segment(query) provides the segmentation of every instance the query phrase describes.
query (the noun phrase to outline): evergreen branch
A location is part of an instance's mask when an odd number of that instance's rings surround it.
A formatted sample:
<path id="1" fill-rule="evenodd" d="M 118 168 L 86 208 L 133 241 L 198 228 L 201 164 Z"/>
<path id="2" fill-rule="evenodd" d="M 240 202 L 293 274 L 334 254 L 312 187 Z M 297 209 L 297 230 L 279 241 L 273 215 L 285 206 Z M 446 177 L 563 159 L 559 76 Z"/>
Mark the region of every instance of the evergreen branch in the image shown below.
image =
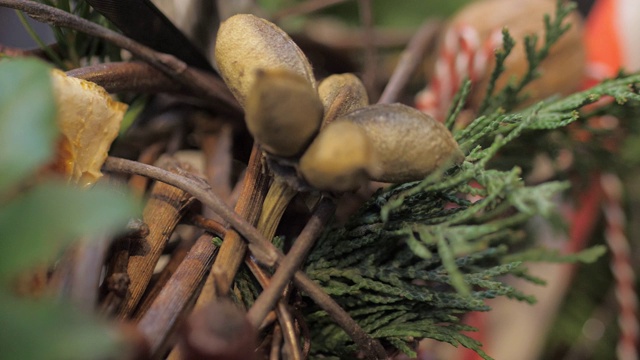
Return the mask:
<path id="1" fill-rule="evenodd" d="M 24 15 L 21 11 L 15 10 L 15 14 L 16 13 L 21 23 L 31 38 L 35 41 L 38 46 L 56 65 L 62 69 L 65 69 L 65 66 L 62 60 L 51 48 L 51 47 L 46 44 L 32 27 Z"/>

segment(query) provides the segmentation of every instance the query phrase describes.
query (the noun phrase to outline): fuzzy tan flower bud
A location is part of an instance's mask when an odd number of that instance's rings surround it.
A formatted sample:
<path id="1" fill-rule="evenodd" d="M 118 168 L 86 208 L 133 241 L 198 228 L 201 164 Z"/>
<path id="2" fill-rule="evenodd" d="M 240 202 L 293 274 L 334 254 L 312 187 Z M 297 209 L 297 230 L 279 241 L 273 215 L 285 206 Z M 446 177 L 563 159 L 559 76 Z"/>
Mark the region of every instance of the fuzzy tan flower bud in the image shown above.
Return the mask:
<path id="1" fill-rule="evenodd" d="M 247 96 L 245 107 L 245 117 L 248 129 L 258 143 L 269 153 L 284 157 L 295 156 L 304 150 L 318 130 L 322 119 L 322 104 L 316 92 L 306 79 L 293 72 L 281 69 L 258 70 L 253 86 Z"/>
<path id="2" fill-rule="evenodd" d="M 360 126 L 347 121 L 335 121 L 326 126 L 314 140 L 300 160 L 299 167 L 300 172 L 308 183 L 317 189 L 342 192 L 356 189 L 372 175 L 376 175 L 376 162 L 374 150 L 370 140 Z"/>
<path id="3" fill-rule="evenodd" d="M 221 24 L 217 36 L 215 48 L 215 58 L 220 74 L 240 104 L 244 106 L 246 97 L 254 83 L 257 69 L 286 69 L 303 77 L 315 89 L 315 80 L 310 63 L 304 54 L 286 33 L 271 22 L 249 14 L 240 14 L 231 17 Z"/>
<path id="4" fill-rule="evenodd" d="M 420 180 L 430 173 L 449 162 L 462 162 L 464 156 L 453 137 L 446 127 L 429 116 L 416 109 L 400 104 L 376 104 L 352 112 L 336 121 L 349 121 L 360 126 L 372 143 L 379 169 L 371 178 L 376 181 L 399 183 Z"/>
<path id="5" fill-rule="evenodd" d="M 368 95 L 362 82 L 354 75 L 349 73 L 332 75 L 322 80 L 318 87 L 318 93 L 323 104 L 324 108 L 323 126 L 325 126 L 339 117 L 345 115 L 350 112 L 369 105 Z"/>

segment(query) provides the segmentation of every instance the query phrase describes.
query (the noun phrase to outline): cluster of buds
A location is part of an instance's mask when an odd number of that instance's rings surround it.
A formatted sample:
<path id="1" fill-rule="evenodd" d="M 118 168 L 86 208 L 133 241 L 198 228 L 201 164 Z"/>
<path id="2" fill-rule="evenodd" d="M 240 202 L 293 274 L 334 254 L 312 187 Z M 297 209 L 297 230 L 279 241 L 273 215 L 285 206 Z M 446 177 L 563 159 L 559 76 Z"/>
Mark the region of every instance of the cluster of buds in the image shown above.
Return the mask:
<path id="1" fill-rule="evenodd" d="M 286 33 L 272 23 L 252 15 L 241 14 L 231 17 L 220 25 L 215 50 L 215 59 L 222 77 L 244 110 L 248 130 L 270 158 L 293 166 L 298 176 L 315 189 L 339 192 L 353 190 L 368 180 L 387 182 L 403 182 L 419 180 L 441 166 L 462 161 L 464 157 L 452 135 L 441 123 L 415 109 L 401 104 L 383 105 L 370 105 L 362 82 L 352 74 L 332 75 L 317 85 L 308 59 Z"/>

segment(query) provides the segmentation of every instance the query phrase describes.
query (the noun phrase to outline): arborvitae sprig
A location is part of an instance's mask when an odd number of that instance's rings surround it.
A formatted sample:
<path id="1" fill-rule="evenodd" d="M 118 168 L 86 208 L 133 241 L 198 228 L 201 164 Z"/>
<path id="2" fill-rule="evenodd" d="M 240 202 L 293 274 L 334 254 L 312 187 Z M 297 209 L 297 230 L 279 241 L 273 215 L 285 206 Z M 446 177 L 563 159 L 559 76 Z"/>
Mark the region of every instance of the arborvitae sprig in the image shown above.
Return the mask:
<path id="1" fill-rule="evenodd" d="M 483 115 L 495 112 L 500 107 L 507 111 L 512 110 L 525 99 L 526 95 L 520 93 L 529 83 L 540 76 L 538 69 L 540 64 L 548 55 L 551 48 L 559 39 L 562 35 L 568 31 L 571 25 L 563 22 L 576 7 L 574 3 L 561 1 L 557 1 L 556 11 L 553 19 L 547 14 L 544 18 L 544 42 L 540 49 L 536 49 L 538 42 L 538 36 L 534 34 L 525 37 L 524 44 L 528 68 L 522 78 L 515 82 L 508 83 L 498 94 L 493 94 L 497 80 L 504 72 L 505 61 L 515 46 L 515 41 L 509 34 L 507 29 L 503 29 L 503 44 L 501 49 L 495 51 L 496 65 L 491 75 L 486 95 L 478 111 L 478 115 Z"/>
<path id="2" fill-rule="evenodd" d="M 71 29 L 53 26 L 51 28 L 56 41 L 57 48 L 55 51 L 49 46 L 41 42 L 34 33 L 33 35 L 34 39 L 58 67 L 64 70 L 80 67 L 85 60 L 95 61 L 94 57 L 98 59 L 101 63 L 107 60 L 114 61 L 121 61 L 120 48 L 102 40 Z M 54 0 L 38 0 L 39 2 L 68 12 L 111 29 L 116 29 L 106 18 L 96 11 L 86 1 Z"/>
<path id="3" fill-rule="evenodd" d="M 557 195 L 569 186 L 564 182 L 549 182 L 534 186 L 526 185 L 517 166 L 507 170 L 488 169 L 487 165 L 503 147 L 525 132 L 561 128 L 579 119 L 581 108 L 605 96 L 613 96 L 619 104 L 638 106 L 640 98 L 635 85 L 640 82 L 640 74 L 603 82 L 588 90 L 558 100 L 543 102 L 514 113 L 507 113 L 515 96 L 535 75 L 535 68 L 548 53 L 548 48 L 568 28 L 561 23 L 571 7 L 559 6 L 555 21 L 545 20 L 547 32 L 543 49 L 529 55 L 530 74 L 515 86 L 487 98 L 487 111 L 464 129 L 453 133 L 467 157 L 461 165 L 437 171 L 420 182 L 395 185 L 375 194 L 345 226 L 328 230 L 309 257 L 305 271 L 318 282 L 373 336 L 412 356 L 416 339 L 427 337 L 474 349 L 485 359 L 490 358 L 480 350 L 481 344 L 459 333 L 469 328 L 460 324 L 460 316 L 470 311 L 487 311 L 485 300 L 501 295 L 528 302 L 536 301 L 503 282 L 501 277 L 510 274 L 541 285 L 545 281 L 527 273 L 520 261 L 592 261 L 603 253 L 603 248 L 593 248 L 567 257 L 546 249 L 526 249 L 522 227 L 533 216 L 553 217 Z M 313 350 L 322 355 L 348 354 L 354 348 L 348 338 L 323 312 L 307 308 L 312 324 Z M 468 91 L 468 85 L 462 87 L 448 119 L 455 118 Z M 507 40 L 507 48 L 497 54 L 498 65 L 504 63 L 502 56 L 510 51 Z M 503 72 L 498 69 L 495 79 Z M 505 40 L 511 37 L 505 31 Z"/>

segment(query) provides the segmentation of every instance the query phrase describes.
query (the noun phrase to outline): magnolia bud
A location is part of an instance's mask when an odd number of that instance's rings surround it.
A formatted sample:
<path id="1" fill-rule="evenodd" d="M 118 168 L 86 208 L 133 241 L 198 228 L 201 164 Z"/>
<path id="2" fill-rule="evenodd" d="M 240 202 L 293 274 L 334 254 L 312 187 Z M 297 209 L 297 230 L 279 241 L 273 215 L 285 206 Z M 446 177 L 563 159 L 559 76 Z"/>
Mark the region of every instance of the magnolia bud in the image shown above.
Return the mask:
<path id="1" fill-rule="evenodd" d="M 215 58 L 219 72 L 230 90 L 243 107 L 247 96 L 256 78 L 256 71 L 260 69 L 286 69 L 303 77 L 312 87 L 316 86 L 311 66 L 307 58 L 286 33 L 271 22 L 248 14 L 240 14 L 231 17 L 221 24 L 217 36 L 215 50 Z"/>
<path id="2" fill-rule="evenodd" d="M 289 157 L 299 154 L 308 144 L 316 133 L 320 125 L 322 117 L 322 104 L 316 92 L 306 79 L 293 72 L 281 69 L 258 70 L 253 86 L 247 96 L 245 107 L 245 117 L 248 129 L 258 143 L 269 153 L 284 157 Z"/>
<path id="3" fill-rule="evenodd" d="M 416 109 L 400 104 L 377 104 L 360 109 L 350 113 L 336 121 L 349 121 L 358 125 L 363 129 L 371 142 L 378 162 L 377 174 L 372 174 L 371 178 L 378 181 L 399 183 L 420 180 L 438 168 L 448 163 L 458 163 L 463 160 L 464 156 L 453 137 L 444 125 Z"/>
<path id="4" fill-rule="evenodd" d="M 321 81 L 318 87 L 318 93 L 323 104 L 324 110 L 323 127 L 337 118 L 357 109 L 367 106 L 369 103 L 367 92 L 362 82 L 353 74 L 348 73 L 332 75 Z"/>
<path id="5" fill-rule="evenodd" d="M 375 175 L 375 157 L 372 145 L 366 134 L 359 126 L 347 121 L 335 121 L 326 126 L 314 140 L 300 160 L 299 169 L 306 181 L 314 187 L 321 190 L 340 191 L 354 190 L 368 179 L 370 175 Z"/>

